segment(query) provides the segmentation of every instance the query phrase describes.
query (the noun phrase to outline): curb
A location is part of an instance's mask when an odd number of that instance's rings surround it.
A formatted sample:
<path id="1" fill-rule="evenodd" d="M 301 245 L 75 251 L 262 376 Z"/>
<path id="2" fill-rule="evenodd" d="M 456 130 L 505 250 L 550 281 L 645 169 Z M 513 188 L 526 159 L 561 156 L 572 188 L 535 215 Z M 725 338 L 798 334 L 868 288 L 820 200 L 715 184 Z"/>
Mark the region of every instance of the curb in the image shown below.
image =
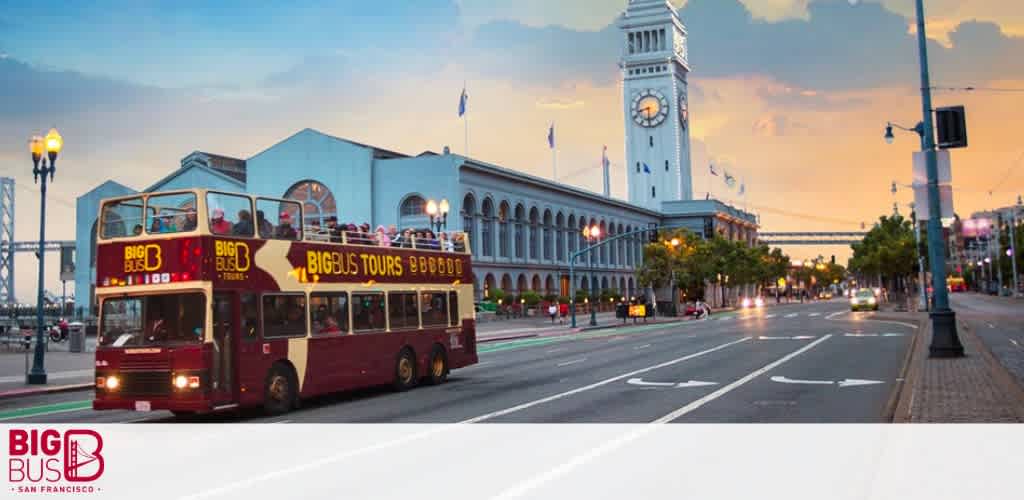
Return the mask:
<path id="1" fill-rule="evenodd" d="M 12 399 L 32 396 L 58 393 L 80 391 L 94 388 L 94 383 L 86 383 L 84 384 L 74 384 L 49 387 L 38 389 L 18 389 L 0 392 L 0 400 Z"/>
<path id="2" fill-rule="evenodd" d="M 593 331 L 640 326 L 647 325 L 660 325 L 676 323 L 681 323 L 689 320 L 683 319 L 675 319 L 677 320 L 644 322 L 632 323 L 620 323 L 590 327 L 585 327 L 579 330 L 582 332 Z"/>
<path id="3" fill-rule="evenodd" d="M 926 329 L 930 332 L 930 323 L 919 317 L 913 319 L 917 325 L 912 338 L 910 345 L 902 363 L 899 374 L 899 379 L 892 390 L 888 399 L 882 415 L 884 421 L 895 423 L 904 423 L 909 422 L 910 405 L 912 401 L 913 384 L 916 380 L 917 373 L 912 374 L 911 370 L 917 357 L 918 347 Z M 901 316 L 900 319 L 906 319 Z"/>

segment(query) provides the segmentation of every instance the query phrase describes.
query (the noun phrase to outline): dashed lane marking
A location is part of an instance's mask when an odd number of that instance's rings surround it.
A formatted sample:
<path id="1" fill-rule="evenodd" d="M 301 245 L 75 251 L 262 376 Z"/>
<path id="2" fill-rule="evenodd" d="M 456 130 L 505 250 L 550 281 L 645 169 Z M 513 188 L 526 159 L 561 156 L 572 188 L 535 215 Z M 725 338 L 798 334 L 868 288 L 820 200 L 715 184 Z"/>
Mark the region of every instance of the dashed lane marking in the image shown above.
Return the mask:
<path id="1" fill-rule="evenodd" d="M 559 367 L 562 367 L 580 363 L 584 362 L 588 359 L 586 358 L 580 358 L 582 359 L 573 360 L 565 362 L 559 363 L 555 366 Z"/>

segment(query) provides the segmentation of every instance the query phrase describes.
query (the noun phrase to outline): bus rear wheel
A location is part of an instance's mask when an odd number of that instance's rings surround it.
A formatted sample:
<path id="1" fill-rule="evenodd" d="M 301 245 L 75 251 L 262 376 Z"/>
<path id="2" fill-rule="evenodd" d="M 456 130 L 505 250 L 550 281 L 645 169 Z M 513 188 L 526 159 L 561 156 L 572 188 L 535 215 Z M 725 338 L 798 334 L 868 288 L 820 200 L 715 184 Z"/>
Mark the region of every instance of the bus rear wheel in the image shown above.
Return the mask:
<path id="1" fill-rule="evenodd" d="M 396 359 L 394 387 L 396 391 L 404 391 L 413 388 L 416 384 L 417 380 L 416 369 L 416 361 L 412 351 L 408 348 L 404 348 L 399 354 Z"/>
<path id="2" fill-rule="evenodd" d="M 273 366 L 268 373 L 265 383 L 264 400 L 264 408 L 267 413 L 273 415 L 281 414 L 287 412 L 294 406 L 295 398 L 295 386 L 290 371 L 283 366 L 279 364 Z"/>
<path id="3" fill-rule="evenodd" d="M 446 354 L 443 348 L 439 346 L 435 346 L 430 359 L 428 382 L 432 385 L 440 385 L 446 381 L 449 371 Z"/>

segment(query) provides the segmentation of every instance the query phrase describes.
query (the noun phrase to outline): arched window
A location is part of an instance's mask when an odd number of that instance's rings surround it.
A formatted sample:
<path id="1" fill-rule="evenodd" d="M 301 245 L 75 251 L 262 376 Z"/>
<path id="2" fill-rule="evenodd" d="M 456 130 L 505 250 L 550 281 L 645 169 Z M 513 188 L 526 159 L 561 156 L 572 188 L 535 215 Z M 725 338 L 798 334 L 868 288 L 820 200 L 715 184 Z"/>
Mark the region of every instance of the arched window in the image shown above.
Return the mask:
<path id="1" fill-rule="evenodd" d="M 618 258 L 617 263 L 620 267 L 624 267 L 626 263 L 625 248 L 625 243 L 623 239 L 619 239 L 616 243 L 618 250 Z M 617 227 L 617 230 L 616 234 L 624 234 L 624 228 L 620 223 Z"/>
<path id="2" fill-rule="evenodd" d="M 530 211 L 529 255 L 529 259 L 536 260 L 539 256 L 539 228 L 540 220 L 537 208 L 536 207 L 532 207 Z"/>
<path id="3" fill-rule="evenodd" d="M 515 254 L 515 258 L 520 259 L 524 258 L 524 236 L 525 210 L 522 204 L 518 204 L 515 209 L 515 232 L 514 236 Z"/>
<path id="4" fill-rule="evenodd" d="M 564 227 L 565 220 L 563 215 L 560 211 L 555 218 L 555 252 L 557 261 L 562 262 L 566 260 L 565 249 L 565 225 Z"/>
<path id="5" fill-rule="evenodd" d="M 481 255 L 488 257 L 493 256 L 493 201 L 489 198 L 485 198 L 482 205 L 481 216 Z"/>
<path id="6" fill-rule="evenodd" d="M 499 231 L 498 252 L 499 256 L 507 258 L 509 255 L 509 226 L 510 208 L 507 201 L 502 201 L 499 207 L 498 217 Z"/>
<path id="7" fill-rule="evenodd" d="M 608 264 L 608 245 L 602 245 L 599 249 L 599 263 L 603 265 Z M 602 240 L 607 239 L 608 235 L 606 223 L 602 220 L 600 223 L 600 239 Z"/>
<path id="8" fill-rule="evenodd" d="M 579 220 L 579 225 L 577 233 L 577 239 L 579 246 L 579 250 L 582 251 L 586 249 L 589 244 L 583 234 L 584 229 L 589 226 L 585 218 L 581 216 Z M 589 264 L 589 255 L 581 255 L 582 261 Z M 591 220 L 590 225 L 593 225 L 593 220 Z"/>
<path id="9" fill-rule="evenodd" d="M 623 239 L 623 242 L 625 254 L 625 266 L 631 267 L 633 263 L 632 245 L 630 244 L 630 240 L 633 236 L 630 236 Z M 626 226 L 624 231 L 628 233 L 632 231 L 632 226 Z"/>
<path id="10" fill-rule="evenodd" d="M 321 227 L 325 225 L 327 218 L 337 217 L 337 207 L 335 198 L 329 189 L 323 184 L 309 179 L 295 184 L 285 192 L 284 198 L 301 202 L 303 207 L 303 222 L 306 226 Z"/>
<path id="11" fill-rule="evenodd" d="M 553 247 L 552 232 L 553 228 L 552 223 L 552 215 L 550 210 L 545 210 L 543 218 L 543 258 L 548 261 L 552 260 L 553 256 Z"/>
<path id="12" fill-rule="evenodd" d="M 607 245 L 609 247 L 608 251 L 609 255 L 609 264 L 614 267 L 617 263 L 617 256 L 616 248 L 619 242 L 612 242 Z M 618 234 L 615 230 L 615 223 L 610 223 L 608 227 L 608 234 L 606 235 L 607 239 L 611 239 L 617 234 Z"/>
<path id="13" fill-rule="evenodd" d="M 413 194 L 406 197 L 401 203 L 399 210 L 399 227 L 402 229 L 424 227 L 428 224 L 429 219 L 427 218 L 425 208 L 425 200 L 419 195 Z M 343 223 L 349 221 L 338 221 Z"/>
<path id="14" fill-rule="evenodd" d="M 495 283 L 495 277 L 491 274 L 487 274 L 484 279 L 484 283 L 483 298 L 489 298 L 494 291 Z"/>
<path id="15" fill-rule="evenodd" d="M 519 275 L 517 282 L 517 290 L 518 294 L 522 294 L 523 292 L 528 291 L 528 286 L 527 279 L 526 275 Z"/>
<path id="16" fill-rule="evenodd" d="M 540 294 L 542 291 L 541 287 L 542 285 L 540 276 L 535 274 L 531 281 L 531 290 Z"/>
<path id="17" fill-rule="evenodd" d="M 568 247 L 569 255 L 577 251 L 577 244 L 578 240 L 573 233 L 576 231 L 576 220 L 575 215 L 570 215 L 568 219 L 566 234 L 568 243 Z"/>
<path id="18" fill-rule="evenodd" d="M 462 206 L 462 230 L 468 235 L 470 243 L 470 249 L 472 253 L 476 253 L 478 246 L 475 229 L 475 218 L 476 214 L 475 199 L 472 194 L 467 194 L 464 198 Z"/>

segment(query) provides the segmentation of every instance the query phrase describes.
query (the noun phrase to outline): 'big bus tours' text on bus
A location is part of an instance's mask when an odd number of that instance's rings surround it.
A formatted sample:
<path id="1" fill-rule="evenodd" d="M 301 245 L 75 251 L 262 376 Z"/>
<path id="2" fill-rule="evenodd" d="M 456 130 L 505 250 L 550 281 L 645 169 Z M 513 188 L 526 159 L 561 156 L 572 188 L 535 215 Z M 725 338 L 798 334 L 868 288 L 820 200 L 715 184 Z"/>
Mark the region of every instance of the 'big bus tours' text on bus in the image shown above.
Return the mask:
<path id="1" fill-rule="evenodd" d="M 99 312 L 94 409 L 165 410 L 183 414 L 258 405 L 275 414 L 290 410 L 303 398 L 362 387 L 391 384 L 400 391 L 422 382 L 443 384 L 450 370 L 477 363 L 469 242 L 463 233 L 436 239 L 406 237 L 380 247 L 370 235 L 317 227 L 303 217 L 303 206 L 293 201 L 203 190 L 189 190 L 107 199 L 101 204 L 97 243 L 96 290 Z"/>

